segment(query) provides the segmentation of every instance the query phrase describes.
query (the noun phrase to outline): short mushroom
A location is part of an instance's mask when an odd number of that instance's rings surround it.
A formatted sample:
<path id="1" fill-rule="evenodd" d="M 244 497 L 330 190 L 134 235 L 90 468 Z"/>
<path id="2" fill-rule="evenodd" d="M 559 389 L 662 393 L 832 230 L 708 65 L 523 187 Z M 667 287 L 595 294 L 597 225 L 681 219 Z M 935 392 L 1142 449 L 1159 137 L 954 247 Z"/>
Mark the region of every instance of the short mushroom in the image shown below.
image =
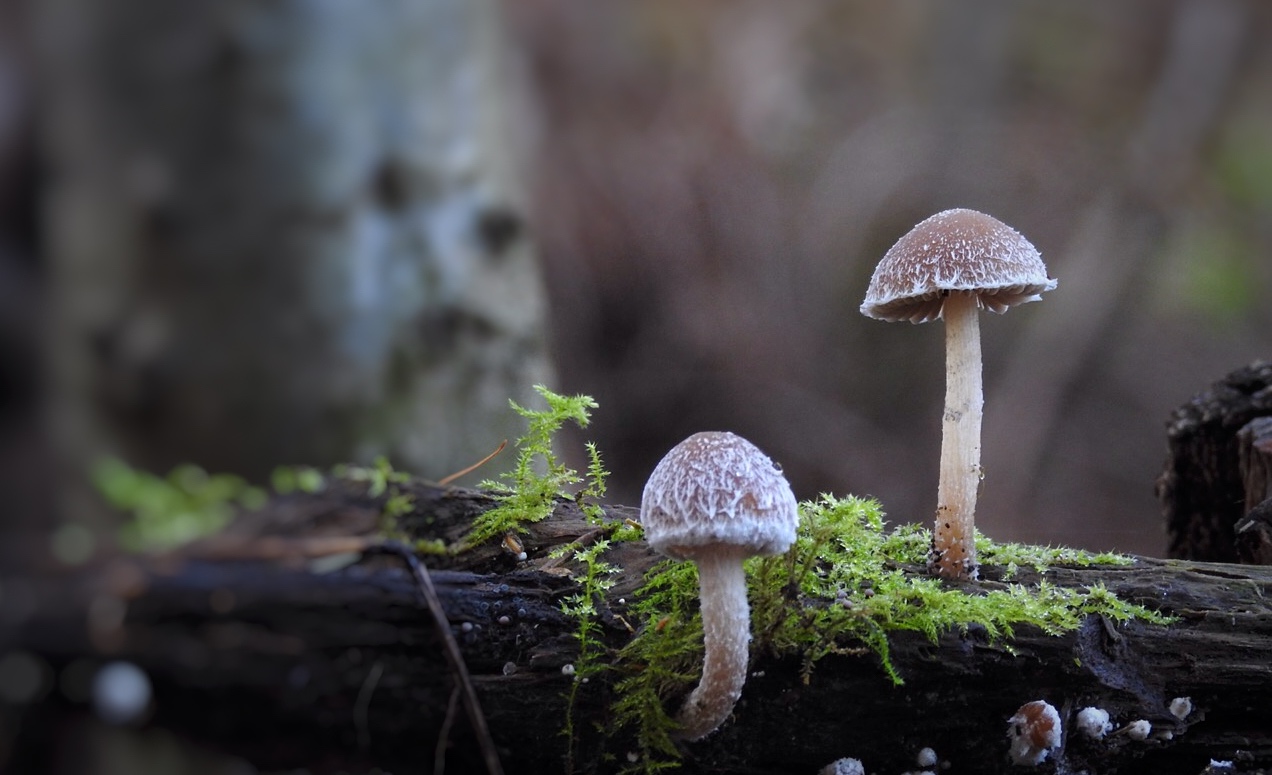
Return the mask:
<path id="1" fill-rule="evenodd" d="M 1022 705 L 1008 721 L 1009 726 L 1008 735 L 1010 743 L 1009 752 L 1013 763 L 1018 765 L 1037 766 L 1053 751 L 1061 747 L 1063 739 L 1061 720 L 1058 711 L 1046 701 L 1033 701 Z"/>
<path id="2" fill-rule="evenodd" d="M 945 319 L 947 377 L 936 523 L 930 565 L 938 575 L 948 579 L 974 579 L 977 575 L 973 528 L 978 486 L 981 478 L 980 439 L 983 403 L 981 352 L 977 314 L 982 307 L 1001 314 L 1012 306 L 1041 299 L 1039 294 L 1056 288 L 1034 246 L 1016 231 L 988 215 L 968 209 L 952 209 L 927 218 L 898 240 L 876 267 L 860 312 L 880 320 L 920 323 L 939 318 Z"/>
<path id="3" fill-rule="evenodd" d="M 701 739 L 715 730 L 727 719 L 742 692 L 748 664 L 750 634 L 749 611 L 743 561 L 748 556 L 781 554 L 794 543 L 798 521 L 797 502 L 779 467 L 749 441 L 729 432 L 702 432 L 689 437 L 669 451 L 653 470 L 642 494 L 641 519 L 646 538 L 654 549 L 675 559 L 693 559 L 698 568 L 705 651 L 702 678 L 679 712 L 680 734 L 690 740 Z"/>

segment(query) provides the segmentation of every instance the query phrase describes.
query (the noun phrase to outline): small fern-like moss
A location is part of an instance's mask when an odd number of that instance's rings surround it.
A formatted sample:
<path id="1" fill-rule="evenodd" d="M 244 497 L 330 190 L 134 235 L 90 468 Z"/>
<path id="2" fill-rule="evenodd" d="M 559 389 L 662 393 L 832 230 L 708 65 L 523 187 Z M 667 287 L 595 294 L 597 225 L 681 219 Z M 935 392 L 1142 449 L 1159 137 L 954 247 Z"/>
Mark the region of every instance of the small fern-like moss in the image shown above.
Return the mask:
<path id="1" fill-rule="evenodd" d="M 387 540 L 395 540 L 415 545 L 418 552 L 440 556 L 448 553 L 448 549 L 442 541 L 417 541 L 399 527 L 401 519 L 415 508 L 415 495 L 404 488 L 412 480 L 409 474 L 396 470 L 385 456 L 378 456 L 371 466 L 340 464 L 334 466 L 331 473 L 332 477 L 350 482 L 363 483 L 367 486 L 367 495 L 373 498 L 384 497 L 379 523 L 380 535 Z"/>
<path id="2" fill-rule="evenodd" d="M 1132 560 L 1124 555 L 1110 552 L 1095 553 L 1064 547 L 1041 546 L 1006 542 L 995 542 L 978 533 L 976 539 L 977 554 L 983 564 L 1003 567 L 1007 578 L 1013 578 L 1021 567 L 1032 568 L 1035 572 L 1044 573 L 1051 565 L 1066 565 L 1083 567 L 1094 566 L 1123 566 L 1131 564 Z"/>
<path id="3" fill-rule="evenodd" d="M 580 591 L 564 598 L 560 610 L 575 621 L 574 637 L 579 647 L 573 671 L 573 681 L 566 696 L 566 715 L 562 731 L 567 740 L 567 772 L 573 772 L 578 735 L 574 710 L 582 687 L 595 675 L 607 669 L 604 660 L 605 648 L 601 635 L 597 606 L 614 582 L 612 578 L 620 569 L 600 558 L 611 545 L 609 541 L 603 539 L 585 548 L 573 548 L 570 544 L 553 554 L 559 556 L 572 553 L 572 559 L 582 567 L 582 573 L 575 578 Z"/>
<path id="4" fill-rule="evenodd" d="M 615 683 L 617 698 L 613 708 L 615 731 L 631 729 L 635 736 L 637 761 L 623 771 L 648 773 L 676 766 L 680 754 L 672 737 L 679 726 L 666 710 L 666 698 L 684 692 L 698 679 L 704 650 L 702 624 L 697 608 L 698 586 L 697 567 L 692 563 L 667 560 L 651 568 L 630 612 L 643 624 L 636 637 L 619 652 L 615 667 L 624 676 Z"/>
<path id="5" fill-rule="evenodd" d="M 546 410 L 529 409 L 510 401 L 511 408 L 527 420 L 527 432 L 514 443 L 518 453 L 516 465 L 498 481 L 485 480 L 479 486 L 493 491 L 499 504 L 476 518 L 466 541 L 470 547 L 510 532 L 525 532 L 525 525 L 543 520 L 552 513 L 556 499 L 567 495 L 579 485 L 584 484 L 580 497 L 599 498 L 604 492 L 606 474 L 594 446 L 589 446 L 590 465 L 587 480 L 559 459 L 553 449 L 553 439 L 567 421 L 585 429 L 590 421 L 590 410 L 597 407 L 597 403 L 587 395 L 566 396 L 555 393 L 541 384 L 534 387 L 547 404 Z"/>

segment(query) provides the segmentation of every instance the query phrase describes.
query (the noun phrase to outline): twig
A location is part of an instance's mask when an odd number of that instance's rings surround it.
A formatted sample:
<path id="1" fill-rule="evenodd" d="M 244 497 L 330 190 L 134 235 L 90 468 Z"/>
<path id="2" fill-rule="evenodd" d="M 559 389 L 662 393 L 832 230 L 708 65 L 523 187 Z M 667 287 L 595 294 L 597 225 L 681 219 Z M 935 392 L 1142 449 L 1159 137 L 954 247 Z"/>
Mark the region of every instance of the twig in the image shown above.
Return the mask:
<path id="1" fill-rule="evenodd" d="M 363 683 L 355 702 L 354 711 L 354 720 L 357 731 L 359 748 L 364 750 L 369 746 L 370 738 L 370 733 L 368 721 L 368 712 L 371 699 L 383 671 L 383 662 L 377 661 L 372 667 Z"/>
<path id="2" fill-rule="evenodd" d="M 438 486 L 444 486 L 484 465 L 497 455 L 504 450 L 508 442 L 505 438 L 494 451 L 476 463 L 469 466 L 457 472 L 451 474 L 438 481 Z"/>
<path id="3" fill-rule="evenodd" d="M 460 687 L 457 683 L 453 688 L 448 702 L 446 714 L 439 732 L 435 749 L 433 773 L 437 775 L 444 775 L 446 751 L 449 736 L 449 732 L 455 718 L 460 692 Z"/>
<path id="4" fill-rule="evenodd" d="M 418 586 L 433 617 L 444 646 L 445 655 L 455 675 L 468 718 L 481 750 L 489 775 L 502 775 L 503 771 L 487 724 L 465 663 L 427 569 L 410 549 L 400 542 L 390 541 L 378 545 L 374 548 L 400 556 L 408 563 L 416 579 Z"/>
<path id="5" fill-rule="evenodd" d="M 595 542 L 607 533 L 607 528 L 597 528 L 580 535 L 577 539 L 561 548 L 558 556 L 548 559 L 538 566 L 538 570 L 545 571 L 554 569 L 562 565 L 567 561 L 568 549 L 572 548 L 576 551 L 590 545 Z"/>

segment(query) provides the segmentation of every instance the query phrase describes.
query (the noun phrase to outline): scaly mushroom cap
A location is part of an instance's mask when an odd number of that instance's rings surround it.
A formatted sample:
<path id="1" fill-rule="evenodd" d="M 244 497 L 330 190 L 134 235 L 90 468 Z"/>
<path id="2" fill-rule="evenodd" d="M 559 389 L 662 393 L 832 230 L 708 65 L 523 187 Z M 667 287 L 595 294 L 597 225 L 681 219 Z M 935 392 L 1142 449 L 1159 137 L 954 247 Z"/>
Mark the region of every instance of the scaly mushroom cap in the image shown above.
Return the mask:
<path id="1" fill-rule="evenodd" d="M 1056 288 L 1056 280 L 1050 278 L 1038 252 L 1030 242 L 1012 228 L 992 217 L 970 209 L 953 209 L 938 213 L 919 223 L 887 252 L 876 268 L 860 311 L 866 316 L 887 321 L 926 322 L 940 317 L 944 299 L 950 293 L 975 294 L 981 307 L 1000 313 L 1012 306 L 1041 299 L 1039 294 Z"/>
<path id="2" fill-rule="evenodd" d="M 727 545 L 745 549 L 747 554 L 772 555 L 786 551 L 795 540 L 798 521 L 796 498 L 779 467 L 753 444 L 730 432 L 701 432 L 689 437 L 669 451 L 653 470 L 642 494 L 641 519 L 647 540 L 654 549 L 676 559 L 691 559 L 698 548 L 709 545 Z"/>

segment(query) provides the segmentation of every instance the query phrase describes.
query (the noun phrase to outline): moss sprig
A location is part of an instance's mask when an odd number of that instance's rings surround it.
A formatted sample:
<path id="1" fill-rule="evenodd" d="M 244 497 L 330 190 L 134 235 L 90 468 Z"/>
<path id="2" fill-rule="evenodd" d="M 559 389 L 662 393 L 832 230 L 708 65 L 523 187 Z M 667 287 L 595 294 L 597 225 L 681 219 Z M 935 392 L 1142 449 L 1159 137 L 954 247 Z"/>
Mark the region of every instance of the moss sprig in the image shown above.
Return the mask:
<path id="1" fill-rule="evenodd" d="M 586 479 L 558 458 L 553 448 L 554 437 L 568 421 L 585 429 L 590 422 L 590 411 L 599 405 L 588 395 L 565 396 L 555 393 L 541 384 L 533 388 L 546 402 L 548 408 L 540 410 L 527 408 L 510 401 L 512 409 L 527 420 L 527 432 L 514 443 L 518 454 L 515 466 L 497 480 L 484 480 L 479 486 L 493 491 L 499 504 L 476 518 L 466 541 L 470 547 L 510 532 L 524 532 L 527 524 L 541 521 L 550 515 L 558 498 L 567 497 L 582 484 L 577 497 L 596 499 L 604 494 L 606 473 L 594 445 L 588 445 L 589 467 Z"/>
<path id="2" fill-rule="evenodd" d="M 623 675 L 615 684 L 616 701 L 612 707 L 615 733 L 625 731 L 634 737 L 636 760 L 621 771 L 651 773 L 678 766 L 680 754 L 673 738 L 680 726 L 667 711 L 667 698 L 685 693 L 698 679 L 704 652 L 702 623 L 697 604 L 698 576 L 695 563 L 666 560 L 650 568 L 630 610 L 641 626 L 637 634 L 619 653 L 613 668 Z"/>
<path id="3" fill-rule="evenodd" d="M 602 638 L 598 606 L 604 599 L 605 594 L 615 583 L 613 577 L 621 569 L 601 558 L 611 545 L 608 540 L 602 539 L 587 547 L 579 548 L 569 544 L 552 553 L 554 557 L 563 557 L 570 553 L 583 572 L 575 578 L 579 591 L 564 598 L 561 603 L 561 611 L 575 622 L 574 636 L 578 650 L 572 669 L 573 680 L 566 696 L 566 714 L 562 733 L 567 739 L 567 772 L 574 772 L 576 752 L 579 739 L 576 727 L 575 710 L 580 691 L 595 676 L 609 668 L 606 661 L 607 650 Z"/>

